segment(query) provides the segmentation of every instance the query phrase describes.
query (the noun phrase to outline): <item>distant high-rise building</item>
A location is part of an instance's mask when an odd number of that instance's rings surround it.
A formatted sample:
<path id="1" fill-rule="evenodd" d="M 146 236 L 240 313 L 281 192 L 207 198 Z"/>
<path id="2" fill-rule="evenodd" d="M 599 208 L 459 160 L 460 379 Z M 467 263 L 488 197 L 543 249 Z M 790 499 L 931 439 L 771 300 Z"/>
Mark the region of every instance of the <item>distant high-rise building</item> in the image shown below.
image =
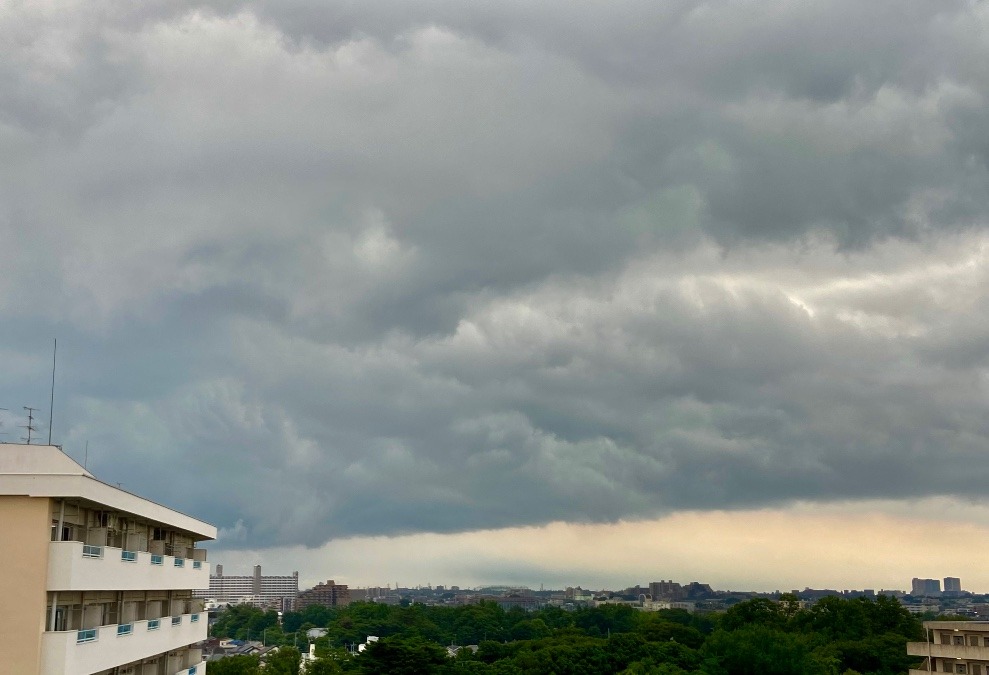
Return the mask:
<path id="1" fill-rule="evenodd" d="M 943 589 L 945 593 L 962 593 L 960 578 L 950 577 L 945 577 L 943 580 L 944 584 Z"/>
<path id="2" fill-rule="evenodd" d="M 298 571 L 289 576 L 262 576 L 261 566 L 256 564 L 251 575 L 229 576 L 223 574 L 223 565 L 216 565 L 216 575 L 209 575 L 209 589 L 195 592 L 195 597 L 214 599 L 222 603 L 236 603 L 245 602 L 260 607 L 275 607 L 280 610 L 287 604 L 291 604 L 298 595 Z"/>
<path id="3" fill-rule="evenodd" d="M 683 595 L 683 590 L 680 584 L 671 580 L 667 581 L 664 580 L 659 582 L 651 582 L 649 585 L 649 593 L 653 600 L 659 599 L 678 600 L 682 599 Z"/>
<path id="4" fill-rule="evenodd" d="M 941 582 L 936 579 L 932 579 L 912 578 L 912 589 L 911 594 L 915 596 L 919 596 L 936 597 L 941 595 Z"/>

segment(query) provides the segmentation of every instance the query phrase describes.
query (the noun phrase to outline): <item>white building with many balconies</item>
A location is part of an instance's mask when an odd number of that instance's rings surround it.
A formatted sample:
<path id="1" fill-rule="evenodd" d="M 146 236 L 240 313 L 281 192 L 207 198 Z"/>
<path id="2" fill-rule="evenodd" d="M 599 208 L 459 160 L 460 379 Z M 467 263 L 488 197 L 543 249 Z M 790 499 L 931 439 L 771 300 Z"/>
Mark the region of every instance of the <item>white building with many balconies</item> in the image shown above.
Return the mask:
<path id="1" fill-rule="evenodd" d="M 192 589 L 209 588 L 209 570 L 205 550 L 196 545 L 217 536 L 213 526 L 100 481 L 55 446 L 0 444 L 0 629 L 0 671 L 24 675 L 206 675 L 203 655 L 194 645 L 207 637 L 207 620 L 200 601 L 192 598 Z"/>
<path id="2" fill-rule="evenodd" d="M 989 675 L 989 622 L 971 621 L 928 621 L 923 623 L 928 635 L 928 642 L 911 642 L 907 644 L 907 655 L 923 658 L 923 662 L 917 668 L 908 670 L 910 675 L 921 675 L 934 672 L 941 673 L 954 673 L 970 675 Z"/>

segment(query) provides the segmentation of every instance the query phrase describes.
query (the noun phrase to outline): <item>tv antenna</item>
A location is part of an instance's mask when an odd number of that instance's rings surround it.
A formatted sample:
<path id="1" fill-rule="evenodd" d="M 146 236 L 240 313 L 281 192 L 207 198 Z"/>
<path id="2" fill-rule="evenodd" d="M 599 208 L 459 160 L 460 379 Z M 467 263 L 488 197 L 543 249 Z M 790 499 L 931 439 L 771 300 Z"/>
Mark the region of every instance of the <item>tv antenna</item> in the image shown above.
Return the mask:
<path id="1" fill-rule="evenodd" d="M 6 411 L 9 409 L 0 407 L 0 411 Z M 3 425 L 2 419 L 0 419 L 0 427 L 4 426 Z M 0 435 L 5 435 L 8 433 L 6 432 L 0 432 Z"/>
<path id="2" fill-rule="evenodd" d="M 30 445 L 33 432 L 37 432 L 37 428 L 33 424 L 34 418 L 33 413 L 38 409 L 26 406 L 25 406 L 22 408 L 28 412 L 28 424 L 21 427 L 27 429 L 26 443 Z"/>

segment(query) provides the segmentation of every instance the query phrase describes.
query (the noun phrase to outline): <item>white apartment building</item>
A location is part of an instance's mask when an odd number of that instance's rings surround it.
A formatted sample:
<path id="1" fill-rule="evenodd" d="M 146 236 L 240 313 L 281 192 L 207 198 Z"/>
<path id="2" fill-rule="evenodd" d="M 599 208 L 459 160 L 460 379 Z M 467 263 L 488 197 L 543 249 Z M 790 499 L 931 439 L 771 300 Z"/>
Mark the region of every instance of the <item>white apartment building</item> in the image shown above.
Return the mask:
<path id="1" fill-rule="evenodd" d="M 919 668 L 909 669 L 909 675 L 922 675 L 928 673 L 953 673 L 969 675 L 989 675 L 989 622 L 967 621 L 929 621 L 923 623 L 928 635 L 928 642 L 911 642 L 906 645 L 908 655 L 924 659 Z"/>
<path id="2" fill-rule="evenodd" d="M 0 629 L 0 671 L 20 675 L 206 675 L 202 652 L 193 645 L 207 637 L 207 618 L 191 590 L 208 588 L 210 574 L 205 551 L 196 544 L 216 537 L 215 527 L 100 481 L 55 446 L 0 444 Z"/>
<path id="3" fill-rule="evenodd" d="M 212 600 L 218 603 L 251 604 L 260 608 L 292 609 L 293 604 L 299 593 L 298 571 L 294 571 L 292 575 L 280 576 L 262 575 L 261 565 L 254 566 L 252 575 L 223 575 L 223 565 L 217 564 L 215 574 L 210 575 L 208 590 L 194 592 L 193 597 Z"/>

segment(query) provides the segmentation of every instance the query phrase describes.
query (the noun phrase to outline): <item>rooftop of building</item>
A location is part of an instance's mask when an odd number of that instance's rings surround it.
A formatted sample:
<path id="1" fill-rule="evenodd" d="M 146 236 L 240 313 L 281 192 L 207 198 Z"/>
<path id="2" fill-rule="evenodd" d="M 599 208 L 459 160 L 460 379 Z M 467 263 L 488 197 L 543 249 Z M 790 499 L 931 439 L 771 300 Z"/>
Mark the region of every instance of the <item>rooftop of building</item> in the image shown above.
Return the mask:
<path id="1" fill-rule="evenodd" d="M 21 496 L 77 499 L 82 504 L 129 513 L 185 531 L 197 540 L 216 539 L 217 530 L 215 526 L 100 480 L 56 446 L 0 443 L 0 496 Z"/>

